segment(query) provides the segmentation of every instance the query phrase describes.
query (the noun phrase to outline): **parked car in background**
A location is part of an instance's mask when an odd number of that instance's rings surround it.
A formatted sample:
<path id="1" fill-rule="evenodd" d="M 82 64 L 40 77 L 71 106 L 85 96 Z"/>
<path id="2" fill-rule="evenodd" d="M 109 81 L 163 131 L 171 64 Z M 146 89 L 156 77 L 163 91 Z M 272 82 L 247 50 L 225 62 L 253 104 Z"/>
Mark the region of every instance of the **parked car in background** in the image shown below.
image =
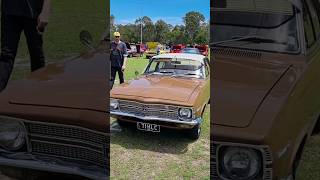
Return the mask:
<path id="1" fill-rule="evenodd" d="M 198 48 L 185 48 L 181 50 L 181 53 L 198 54 L 201 54 Z"/>
<path id="2" fill-rule="evenodd" d="M 125 45 L 126 43 L 127 51 L 127 55 L 129 58 L 134 56 L 138 56 L 140 54 L 137 54 L 137 49 L 135 44 L 131 44 L 126 42 Z"/>
<path id="3" fill-rule="evenodd" d="M 157 49 L 148 49 L 145 53 L 147 59 L 153 58 L 152 57 L 157 55 Z M 160 47 L 160 51 L 159 54 L 165 54 L 170 52 L 170 49 L 166 49 L 167 46 L 163 45 L 159 45 L 161 44 L 157 45 Z"/>
<path id="4" fill-rule="evenodd" d="M 214 72 L 213 81 L 214 85 L 211 127 L 211 158 L 212 162 L 211 169 L 213 179 L 233 180 L 237 179 L 242 180 L 269 180 L 276 179 L 280 180 L 295 179 L 299 163 L 301 159 L 304 147 L 312 134 L 319 132 L 320 128 L 320 25 L 320 5 L 318 0 L 303 0 L 293 1 L 281 0 L 273 1 L 267 0 L 241 1 L 227 0 L 222 3 L 216 3 L 211 9 L 211 36 L 212 34 L 211 50 L 214 60 Z"/>
<path id="5" fill-rule="evenodd" d="M 173 53 L 181 53 L 181 50 L 187 46 L 180 44 L 177 45 L 173 45 L 170 52 Z"/>
<path id="6" fill-rule="evenodd" d="M 140 55 L 141 58 L 147 49 L 145 44 L 136 44 L 137 53 Z"/>
<path id="7" fill-rule="evenodd" d="M 208 56 L 208 53 L 209 49 L 208 45 L 196 45 L 195 48 L 197 48 L 200 52 L 202 55 L 207 56 Z"/>
<path id="8" fill-rule="evenodd" d="M 98 48 L 94 48 L 89 42 L 92 42 L 91 36 L 82 36 L 83 41 L 92 51 L 85 53 L 78 57 L 70 59 L 61 64 L 51 64 L 30 74 L 29 76 L 23 79 L 10 82 L 5 90 L 0 93 L 0 168 L 1 172 L 14 177 L 18 176 L 17 179 L 31 179 L 31 173 L 22 173 L 33 171 L 32 175 L 36 176 L 37 172 L 40 174 L 44 172 L 59 173 L 79 176 L 94 179 L 104 180 L 109 178 L 109 174 L 108 170 L 109 164 L 109 124 L 106 119 L 107 115 L 106 102 L 108 102 L 107 96 L 108 88 L 106 82 L 106 75 L 108 52 L 109 48 L 107 41 L 102 41 Z M 109 33 L 107 33 L 106 39 L 109 39 Z M 82 34 L 88 35 L 88 32 Z"/>
<path id="9" fill-rule="evenodd" d="M 171 128 L 179 130 L 185 130 L 190 138 L 195 139 L 199 138 L 201 131 L 201 124 L 203 120 L 204 111 L 210 99 L 210 73 L 209 60 L 205 56 L 194 54 L 162 54 L 153 57 L 147 66 L 145 71 L 141 77 L 125 83 L 113 88 L 110 93 L 110 115 L 117 119 L 118 123 L 123 126 L 128 123 L 134 124 L 138 130 L 156 132 L 160 132 L 164 128 Z"/>

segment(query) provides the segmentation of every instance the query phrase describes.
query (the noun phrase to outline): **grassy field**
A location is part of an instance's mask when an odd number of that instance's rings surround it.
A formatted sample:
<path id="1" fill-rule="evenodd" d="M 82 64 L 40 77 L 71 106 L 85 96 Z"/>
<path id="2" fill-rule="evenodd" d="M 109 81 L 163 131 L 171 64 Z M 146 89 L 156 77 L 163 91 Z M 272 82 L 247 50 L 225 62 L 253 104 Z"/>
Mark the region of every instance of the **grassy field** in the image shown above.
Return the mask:
<path id="1" fill-rule="evenodd" d="M 99 42 L 101 36 L 106 29 L 106 15 L 107 1 L 95 1 L 79 0 L 75 1 L 63 0 L 54 0 L 52 3 L 52 15 L 47 29 L 44 35 L 44 48 L 47 64 L 57 62 L 61 62 L 66 58 L 77 56 L 86 50 L 79 41 L 79 33 L 83 30 L 88 30 L 92 35 L 95 45 Z M 27 48 L 24 34 L 22 34 L 14 69 L 11 80 L 20 79 L 29 74 L 30 70 L 29 54 Z M 0 172 L 0 180 L 12 180 L 14 179 L 5 176 Z"/>
<path id="2" fill-rule="evenodd" d="M 207 107 L 205 114 L 205 120 L 203 125 L 201 138 L 197 141 L 191 141 L 182 134 L 184 133 L 167 130 L 159 134 L 147 133 L 137 131 L 135 128 L 125 128 L 121 129 L 117 124 L 115 120 L 111 118 L 111 139 L 110 150 L 111 162 L 110 166 L 111 172 L 111 179 L 210 179 L 209 175 L 210 167 L 210 144 L 209 137 L 210 131 L 209 120 L 210 115 L 209 111 L 210 107 Z M 137 58 L 130 58 L 127 65 L 126 76 L 127 80 L 135 77 L 134 72 L 138 71 L 142 73 L 148 61 L 149 60 Z"/>
<path id="3" fill-rule="evenodd" d="M 79 33 L 83 30 L 88 30 L 92 35 L 94 39 L 94 43 L 97 44 L 100 39 L 103 32 L 106 31 L 106 13 L 107 1 L 92 1 L 80 0 L 74 1 L 56 0 L 52 2 L 52 15 L 50 18 L 48 27 L 44 35 L 44 49 L 47 63 L 50 63 L 62 61 L 67 58 L 79 55 L 82 52 L 86 50 L 79 41 Z M 26 44 L 24 34 L 22 34 L 14 69 L 12 79 L 19 79 L 27 75 L 30 71 L 29 55 Z"/>
<path id="4" fill-rule="evenodd" d="M 312 137 L 306 146 L 303 154 L 302 161 L 299 167 L 298 172 L 297 180 L 307 180 L 305 179 L 312 180 L 319 180 L 320 178 L 320 135 L 319 135 Z"/>

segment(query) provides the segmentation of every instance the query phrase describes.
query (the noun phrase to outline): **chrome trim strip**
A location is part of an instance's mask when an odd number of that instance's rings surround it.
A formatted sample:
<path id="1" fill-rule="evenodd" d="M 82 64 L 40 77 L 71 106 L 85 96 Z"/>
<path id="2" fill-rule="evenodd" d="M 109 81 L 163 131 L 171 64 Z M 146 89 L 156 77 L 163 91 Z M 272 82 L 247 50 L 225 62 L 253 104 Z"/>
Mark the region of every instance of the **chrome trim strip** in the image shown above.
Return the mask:
<path id="1" fill-rule="evenodd" d="M 53 123 L 51 122 L 34 121 L 33 121 L 25 119 L 18 118 L 7 116 L 0 115 L 0 119 L 2 118 L 6 118 L 14 120 L 18 120 L 23 122 L 39 124 L 48 125 L 50 125 L 64 127 L 68 127 L 72 128 L 79 129 L 86 131 L 87 131 L 98 134 L 108 137 L 107 129 L 106 128 L 106 133 L 100 132 L 101 131 L 96 131 L 86 128 L 80 126 L 64 124 Z"/>
<path id="2" fill-rule="evenodd" d="M 120 112 L 111 111 L 110 114 L 112 116 L 123 116 L 136 118 L 148 121 L 157 121 L 168 122 L 181 124 L 190 125 L 194 125 L 201 124 L 202 120 L 202 118 L 197 118 L 189 122 L 178 120 L 169 119 L 165 118 L 161 118 L 148 116 L 143 117 L 141 116 L 137 116 L 132 114 Z"/>
<path id="3" fill-rule="evenodd" d="M 0 156 L 0 165 L 5 166 L 13 167 L 22 168 L 52 172 L 67 174 L 78 175 L 88 178 L 96 180 L 103 180 L 108 179 L 109 175 L 108 176 L 109 173 L 106 168 L 105 171 L 101 168 L 97 167 L 95 169 L 91 169 L 87 167 L 83 166 L 79 166 L 76 164 L 69 163 L 67 164 L 61 164 L 64 162 L 60 161 L 52 161 L 52 162 L 40 160 L 23 160 L 11 159 L 5 158 Z"/>

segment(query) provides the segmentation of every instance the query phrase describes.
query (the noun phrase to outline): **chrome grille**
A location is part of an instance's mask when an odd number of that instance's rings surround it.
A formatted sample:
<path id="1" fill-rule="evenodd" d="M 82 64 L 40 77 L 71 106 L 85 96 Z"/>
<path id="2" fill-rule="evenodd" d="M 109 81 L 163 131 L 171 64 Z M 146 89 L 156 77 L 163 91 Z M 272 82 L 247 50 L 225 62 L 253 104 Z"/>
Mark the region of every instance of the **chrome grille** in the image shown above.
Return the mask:
<path id="1" fill-rule="evenodd" d="M 62 137 L 80 139 L 84 141 L 97 143 L 98 144 L 105 143 L 106 139 L 105 135 L 95 133 L 90 131 L 84 131 L 84 130 L 72 127 L 54 126 L 53 125 L 49 126 L 45 124 L 38 124 L 30 123 L 28 126 L 30 132 L 36 134 L 49 135 Z"/>
<path id="2" fill-rule="evenodd" d="M 45 157 L 56 157 L 73 161 L 84 163 L 88 165 L 94 165 L 106 168 L 108 167 L 108 154 L 107 150 L 109 142 L 106 134 L 101 133 L 86 129 L 74 126 L 61 125 L 46 123 L 25 122 L 25 125 L 28 131 L 29 141 L 29 147 L 32 154 L 38 155 L 42 155 Z"/>
<path id="3" fill-rule="evenodd" d="M 262 179 L 265 180 L 272 180 L 273 175 L 273 171 L 271 167 L 267 167 L 270 166 L 272 163 L 272 156 L 270 148 L 266 146 L 258 146 L 239 144 L 229 143 L 225 143 L 211 142 L 210 146 L 211 162 L 210 172 L 211 176 L 214 180 L 228 180 L 226 179 L 221 177 L 219 174 L 218 160 L 219 148 L 221 146 L 237 146 L 250 147 L 262 152 L 263 157 L 263 175 Z"/>
<path id="4" fill-rule="evenodd" d="M 148 116 L 161 118 L 174 119 L 178 119 L 178 111 L 179 107 L 169 105 L 153 104 L 145 104 L 132 101 L 119 100 L 119 107 L 121 112 L 132 114 L 143 117 Z"/>

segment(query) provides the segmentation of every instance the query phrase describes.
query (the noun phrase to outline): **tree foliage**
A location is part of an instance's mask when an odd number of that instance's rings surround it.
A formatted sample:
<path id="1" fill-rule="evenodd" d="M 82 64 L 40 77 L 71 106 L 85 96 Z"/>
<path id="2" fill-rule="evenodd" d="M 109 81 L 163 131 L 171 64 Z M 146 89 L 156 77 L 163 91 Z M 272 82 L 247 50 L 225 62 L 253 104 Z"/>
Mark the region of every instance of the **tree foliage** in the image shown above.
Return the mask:
<path id="1" fill-rule="evenodd" d="M 150 17 L 146 16 L 136 19 L 133 24 L 129 24 L 123 25 L 114 23 L 116 18 L 112 15 L 110 16 L 111 32 L 118 31 L 121 33 L 123 41 L 137 43 L 141 41 L 141 27 L 143 36 L 142 39 L 143 42 L 148 42 L 152 41 L 159 42 L 163 44 L 167 44 L 171 43 L 176 44 L 208 44 L 209 40 L 209 25 L 206 21 L 204 16 L 198 12 L 191 11 L 187 13 L 183 19 L 184 25 L 177 25 L 173 26 L 167 23 L 163 20 L 158 20 L 154 23 Z"/>

